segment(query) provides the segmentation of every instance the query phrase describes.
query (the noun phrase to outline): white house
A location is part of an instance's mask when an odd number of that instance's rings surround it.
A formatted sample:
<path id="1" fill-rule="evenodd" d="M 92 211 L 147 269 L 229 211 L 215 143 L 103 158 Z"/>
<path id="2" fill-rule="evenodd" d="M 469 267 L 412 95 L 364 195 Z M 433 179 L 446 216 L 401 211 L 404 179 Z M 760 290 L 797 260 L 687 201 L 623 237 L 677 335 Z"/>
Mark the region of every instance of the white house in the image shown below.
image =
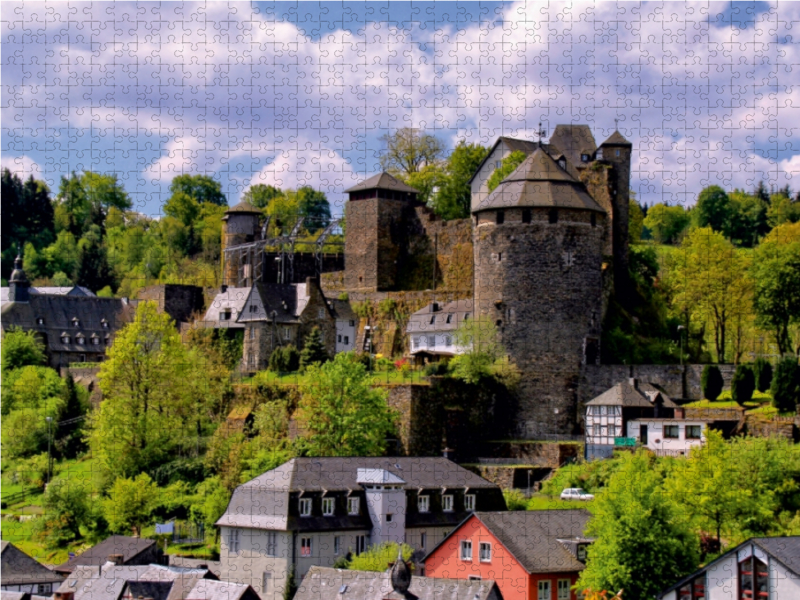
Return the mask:
<path id="1" fill-rule="evenodd" d="M 456 345 L 455 332 L 461 324 L 472 318 L 474 305 L 471 299 L 454 301 L 444 305 L 433 303 L 414 313 L 410 316 L 406 330 L 409 340 L 410 354 L 414 356 L 437 357 L 450 357 L 464 353 L 469 349 Z"/>
<path id="2" fill-rule="evenodd" d="M 800 536 L 751 538 L 659 594 L 659 600 L 787 600 L 800 598 Z"/>
<path id="3" fill-rule="evenodd" d="M 202 324 L 204 327 L 218 329 L 244 329 L 245 325 L 237 320 L 242 313 L 243 308 L 250 292 L 250 287 L 234 287 L 222 286 L 221 290 L 210 304 L 204 316 Z"/>
<path id="4" fill-rule="evenodd" d="M 61 583 L 65 578 L 61 575 L 54 572 L 23 552 L 7 541 L 2 541 L 0 552 L 0 572 L 1 577 L 0 588 L 4 591 L 22 592 L 37 595 L 50 595 Z"/>
<path id="5" fill-rule="evenodd" d="M 336 342 L 335 349 L 336 353 L 352 351 L 356 349 L 356 342 L 358 318 L 347 300 L 337 300 L 328 301 L 335 315 L 336 325 Z"/>
<path id="6" fill-rule="evenodd" d="M 640 418 L 629 421 L 627 425 L 627 437 L 636 439 L 641 446 L 649 449 L 661 456 L 676 456 L 687 455 L 692 447 L 702 445 L 705 441 L 707 427 L 709 422 L 705 420 L 673 418 Z"/>

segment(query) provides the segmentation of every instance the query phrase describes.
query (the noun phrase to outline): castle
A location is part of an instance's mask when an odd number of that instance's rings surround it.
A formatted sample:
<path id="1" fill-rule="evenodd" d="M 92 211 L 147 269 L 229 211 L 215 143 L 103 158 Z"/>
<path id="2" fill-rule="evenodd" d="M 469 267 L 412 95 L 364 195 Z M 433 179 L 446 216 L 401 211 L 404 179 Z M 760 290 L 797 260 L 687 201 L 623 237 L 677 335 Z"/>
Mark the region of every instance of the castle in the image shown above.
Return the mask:
<path id="1" fill-rule="evenodd" d="M 471 218 L 443 222 L 417 200 L 418 191 L 384 172 L 349 189 L 345 212 L 344 269 L 339 262 L 305 261 L 317 269 L 315 273 L 302 272 L 299 277 L 316 276 L 328 298 L 347 294 L 351 302 L 399 298 L 416 303 L 416 308 L 444 301 L 472 301 L 472 317 L 493 323 L 509 356 L 520 370 L 518 422 L 528 435 L 577 433 L 580 419 L 577 388 L 585 366 L 599 363 L 601 326 L 609 294 L 616 288 L 618 294 L 625 294 L 628 257 L 628 211 L 632 146 L 617 130 L 599 147 L 587 125 L 558 125 L 547 143 L 500 137 L 471 180 Z M 228 210 L 223 224 L 224 284 L 248 287 L 266 279 L 268 255 L 264 249 L 264 227 L 260 228 L 259 211 L 243 203 Z M 487 180 L 506 156 L 519 149 L 528 157 L 491 192 Z M 361 321 L 356 348 L 362 350 L 370 324 Z M 289 284 L 299 282 L 280 274 L 279 281 Z"/>

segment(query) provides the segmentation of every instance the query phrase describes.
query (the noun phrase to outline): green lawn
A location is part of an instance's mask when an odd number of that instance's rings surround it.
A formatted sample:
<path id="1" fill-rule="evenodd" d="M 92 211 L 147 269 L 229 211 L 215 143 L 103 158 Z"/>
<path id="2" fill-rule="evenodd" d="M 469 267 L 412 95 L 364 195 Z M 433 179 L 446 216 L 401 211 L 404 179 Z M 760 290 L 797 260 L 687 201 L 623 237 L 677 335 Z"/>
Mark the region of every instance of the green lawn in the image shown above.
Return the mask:
<path id="1" fill-rule="evenodd" d="M 718 400 L 713 402 L 705 399 L 696 401 L 683 405 L 683 407 L 688 408 L 718 409 L 739 408 L 739 405 L 735 402 L 731 400 Z M 745 408 L 754 408 L 760 406 L 759 402 L 752 401 L 745 404 Z"/>
<path id="2" fill-rule="evenodd" d="M 428 380 L 424 378 L 421 371 L 412 371 L 407 378 L 398 370 L 394 369 L 391 371 L 378 371 L 373 373 L 372 380 L 375 385 L 381 385 L 412 384 L 429 385 Z M 269 383 L 274 383 L 280 385 L 303 385 L 306 376 L 300 372 L 281 374 L 271 371 L 265 371 L 258 374 L 260 379 Z M 252 377 L 241 380 L 243 384 L 252 384 L 255 378 Z"/>
<path id="3" fill-rule="evenodd" d="M 753 414 L 765 417 L 766 418 L 771 418 L 776 416 L 787 417 L 792 417 L 797 414 L 793 411 L 780 411 L 773 406 L 768 404 L 765 404 L 761 406 L 750 411 L 748 414 Z"/>
<path id="4" fill-rule="evenodd" d="M 589 509 L 593 503 L 592 501 L 572 501 L 562 500 L 557 496 L 549 496 L 537 493 L 532 495 L 527 504 L 527 510 L 571 509 L 580 509 L 582 508 Z"/>

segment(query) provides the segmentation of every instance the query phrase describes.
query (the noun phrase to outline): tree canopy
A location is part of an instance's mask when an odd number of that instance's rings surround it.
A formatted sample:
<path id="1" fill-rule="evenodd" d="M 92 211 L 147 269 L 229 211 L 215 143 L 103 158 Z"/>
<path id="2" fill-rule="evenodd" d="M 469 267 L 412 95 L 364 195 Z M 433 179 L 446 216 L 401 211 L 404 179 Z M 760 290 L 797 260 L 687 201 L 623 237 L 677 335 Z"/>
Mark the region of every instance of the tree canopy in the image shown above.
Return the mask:
<path id="1" fill-rule="evenodd" d="M 514 151 L 502 160 L 500 167 L 494 170 L 487 183 L 489 191 L 493 191 L 505 178 L 516 170 L 516 169 L 527 157 L 523 151 Z"/>
<path id="2" fill-rule="evenodd" d="M 180 193 L 184 194 L 195 200 L 199 205 L 205 202 L 221 206 L 227 206 L 227 201 L 222 191 L 221 184 L 209 176 L 203 175 L 192 175 L 184 174 L 174 178 L 169 188 L 173 195 Z"/>
<path id="3" fill-rule="evenodd" d="M 392 133 L 387 133 L 381 136 L 381 141 L 386 144 L 386 149 L 380 157 L 380 163 L 383 170 L 396 175 L 410 175 L 418 172 L 424 167 L 436 163 L 444 154 L 445 148 L 442 142 L 433 135 L 426 133 L 419 129 L 407 127 L 403 127 Z"/>
<path id="4" fill-rule="evenodd" d="M 7 371 L 27 366 L 40 366 L 46 364 L 44 344 L 34 331 L 12 328 L 3 335 L 2 346 L 2 371 Z"/>

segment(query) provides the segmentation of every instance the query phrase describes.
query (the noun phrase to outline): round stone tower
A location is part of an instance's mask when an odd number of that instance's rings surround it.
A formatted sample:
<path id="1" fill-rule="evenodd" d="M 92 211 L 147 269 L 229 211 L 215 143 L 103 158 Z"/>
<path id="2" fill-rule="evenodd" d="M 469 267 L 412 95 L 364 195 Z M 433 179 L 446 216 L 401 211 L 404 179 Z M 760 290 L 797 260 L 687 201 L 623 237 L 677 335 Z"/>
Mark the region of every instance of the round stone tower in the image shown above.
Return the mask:
<path id="1" fill-rule="evenodd" d="M 223 274 L 223 284 L 231 286 L 246 285 L 252 284 L 252 251 L 244 252 L 225 252 L 226 249 L 255 241 L 259 233 L 259 220 L 262 214 L 260 210 L 246 202 L 242 202 L 225 211 L 222 221 L 222 236 L 221 245 L 224 259 Z"/>
<path id="2" fill-rule="evenodd" d="M 602 270 L 606 212 L 588 193 L 586 187 L 539 147 L 474 210 L 475 317 L 495 324 L 506 351 L 521 371 L 518 422 L 528 436 L 552 433 L 570 434 L 576 432 L 578 418 L 576 390 L 583 363 L 598 363 L 602 296 Z"/>

